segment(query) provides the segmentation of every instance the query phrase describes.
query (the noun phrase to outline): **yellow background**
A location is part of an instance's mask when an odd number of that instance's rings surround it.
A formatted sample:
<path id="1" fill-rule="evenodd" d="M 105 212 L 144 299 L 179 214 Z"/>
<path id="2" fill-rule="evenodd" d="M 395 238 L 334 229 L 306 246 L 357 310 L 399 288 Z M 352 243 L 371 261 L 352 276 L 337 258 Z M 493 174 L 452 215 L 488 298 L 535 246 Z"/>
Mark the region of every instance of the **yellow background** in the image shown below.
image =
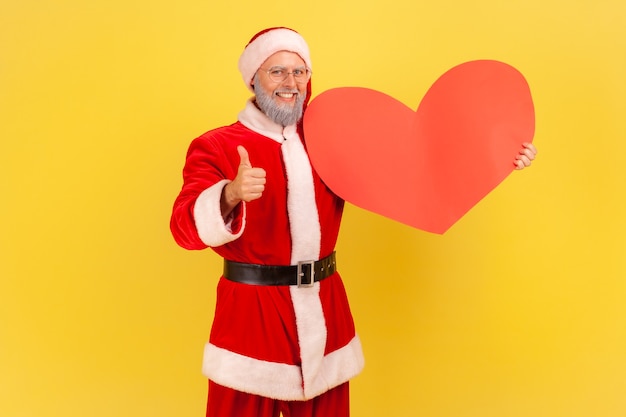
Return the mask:
<path id="1" fill-rule="evenodd" d="M 624 417 L 626 413 L 626 204 L 624 200 L 626 140 L 626 5 L 622 0 L 494 0 L 394 1 L 318 0 L 314 2 L 111 0 L 0 0 L 0 416 L 124 417 L 199 416 L 205 411 L 206 380 L 200 375 L 201 352 L 210 327 L 220 259 L 210 251 L 189 252 L 175 246 L 168 229 L 170 208 L 180 186 L 184 154 L 191 139 L 211 128 L 232 122 L 248 95 L 235 68 L 238 55 L 252 34 L 266 26 L 292 26 L 305 36 L 312 48 L 315 93 L 337 86 L 364 86 L 387 92 L 415 109 L 429 85 L 450 67 L 472 59 L 497 59 L 515 66 L 526 76 L 534 96 L 538 121 L 535 139 L 541 156 L 530 170 L 513 174 L 444 236 L 427 234 L 348 205 L 339 244 L 339 258 L 366 353 L 366 369 L 352 384 L 353 416 L 504 417 Z"/>

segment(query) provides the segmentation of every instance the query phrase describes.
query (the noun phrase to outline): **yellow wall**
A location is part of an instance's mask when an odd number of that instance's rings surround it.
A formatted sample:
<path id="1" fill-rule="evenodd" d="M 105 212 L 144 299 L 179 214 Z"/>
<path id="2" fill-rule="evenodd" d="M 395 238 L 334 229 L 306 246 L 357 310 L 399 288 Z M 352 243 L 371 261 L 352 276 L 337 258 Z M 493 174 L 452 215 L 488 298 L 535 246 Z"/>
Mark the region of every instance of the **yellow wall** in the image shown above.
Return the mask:
<path id="1" fill-rule="evenodd" d="M 236 70 L 236 59 L 253 32 L 268 26 L 288 25 L 307 37 L 313 52 L 315 92 L 348 84 L 379 89 L 415 108 L 430 83 L 449 68 L 468 59 L 499 59 L 517 67 L 529 80 L 537 110 L 536 142 L 541 156 L 532 169 L 511 176 L 444 236 L 431 235 L 348 206 L 339 246 L 340 262 L 366 352 L 366 371 L 352 383 L 354 416 L 503 417 L 623 417 L 626 413 L 626 204 L 624 200 L 626 140 L 626 4 L 621 0 L 336 1 L 294 2 L 220 2 L 201 0 L 1 0 L 0 19 L 0 417 L 200 416 L 204 409 L 206 382 L 200 374 L 201 349 L 208 334 L 220 261 L 212 252 L 186 252 L 175 245 L 167 230 L 171 205 L 181 183 L 180 172 L 189 140 L 209 129 L 232 121 L 248 95 Z"/>

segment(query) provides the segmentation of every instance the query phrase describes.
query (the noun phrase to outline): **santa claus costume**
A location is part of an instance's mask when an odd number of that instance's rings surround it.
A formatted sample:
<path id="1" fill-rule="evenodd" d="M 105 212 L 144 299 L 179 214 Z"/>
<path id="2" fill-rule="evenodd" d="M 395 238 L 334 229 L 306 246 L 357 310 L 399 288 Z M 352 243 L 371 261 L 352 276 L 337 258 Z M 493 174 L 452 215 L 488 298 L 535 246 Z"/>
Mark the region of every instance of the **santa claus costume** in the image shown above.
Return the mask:
<path id="1" fill-rule="evenodd" d="M 219 279 L 214 320 L 204 354 L 203 371 L 210 381 L 208 415 L 250 417 L 286 415 L 347 416 L 347 381 L 359 373 L 363 366 L 363 355 L 341 278 L 336 269 L 334 253 L 344 202 L 330 191 L 312 168 L 303 142 L 301 124 L 283 127 L 269 119 L 250 99 L 240 113 L 236 123 L 210 131 L 193 140 L 189 148 L 183 173 L 184 184 L 175 202 L 171 222 L 171 230 L 177 243 L 187 249 L 211 248 L 225 260 L 224 275 Z M 287 51 L 297 53 L 311 69 L 309 47 L 299 34 L 287 28 L 272 28 L 257 34 L 246 47 L 240 58 L 239 68 L 249 89 L 256 72 L 265 60 L 276 52 Z M 261 198 L 247 203 L 241 202 L 226 220 L 221 216 L 220 201 L 223 188 L 237 175 L 240 159 L 237 148 L 240 144 L 247 149 L 252 165 L 266 170 L 266 186 Z M 273 279 L 276 270 L 279 276 L 294 275 L 288 283 Z M 248 282 L 245 277 L 249 271 L 253 279 Z"/>

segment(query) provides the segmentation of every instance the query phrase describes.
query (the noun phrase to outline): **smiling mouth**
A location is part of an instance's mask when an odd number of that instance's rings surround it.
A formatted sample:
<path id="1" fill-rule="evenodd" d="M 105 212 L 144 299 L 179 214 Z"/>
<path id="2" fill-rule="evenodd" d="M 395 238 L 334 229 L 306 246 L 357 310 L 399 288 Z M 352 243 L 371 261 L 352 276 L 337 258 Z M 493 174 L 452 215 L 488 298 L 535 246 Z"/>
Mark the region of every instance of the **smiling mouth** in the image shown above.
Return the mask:
<path id="1" fill-rule="evenodd" d="M 291 93 L 277 92 L 276 95 L 282 98 L 286 99 L 290 99 L 294 97 L 295 95 L 295 93 Z"/>

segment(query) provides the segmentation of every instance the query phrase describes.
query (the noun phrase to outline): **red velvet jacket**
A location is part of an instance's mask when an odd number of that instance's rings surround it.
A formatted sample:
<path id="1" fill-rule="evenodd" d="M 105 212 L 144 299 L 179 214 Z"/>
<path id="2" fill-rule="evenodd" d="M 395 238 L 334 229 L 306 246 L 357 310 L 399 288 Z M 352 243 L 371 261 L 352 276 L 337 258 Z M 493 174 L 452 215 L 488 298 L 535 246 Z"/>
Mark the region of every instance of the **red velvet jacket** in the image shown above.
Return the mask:
<path id="1" fill-rule="evenodd" d="M 249 101 L 237 123 L 208 132 L 191 142 L 183 172 L 184 184 L 174 206 L 171 222 L 171 230 L 177 243 L 186 249 L 202 249 L 209 247 L 226 259 L 240 262 L 273 265 L 292 265 L 300 261 L 321 259 L 334 251 L 340 224 L 344 202 L 330 191 L 312 169 L 296 126 L 282 127 L 272 122 Z M 209 341 L 205 348 L 203 371 L 209 378 L 222 385 L 243 391 L 284 400 L 304 400 L 318 395 L 358 374 L 364 365 L 359 339 L 355 332 L 346 294 L 338 272 L 309 289 L 287 286 L 257 286 L 234 283 L 222 277 L 218 285 L 216 312 Z M 267 174 L 266 189 L 260 199 L 240 204 L 226 223 L 220 213 L 220 198 L 223 187 L 236 176 L 239 163 L 238 144 L 247 148 L 252 166 L 264 168 Z"/>

